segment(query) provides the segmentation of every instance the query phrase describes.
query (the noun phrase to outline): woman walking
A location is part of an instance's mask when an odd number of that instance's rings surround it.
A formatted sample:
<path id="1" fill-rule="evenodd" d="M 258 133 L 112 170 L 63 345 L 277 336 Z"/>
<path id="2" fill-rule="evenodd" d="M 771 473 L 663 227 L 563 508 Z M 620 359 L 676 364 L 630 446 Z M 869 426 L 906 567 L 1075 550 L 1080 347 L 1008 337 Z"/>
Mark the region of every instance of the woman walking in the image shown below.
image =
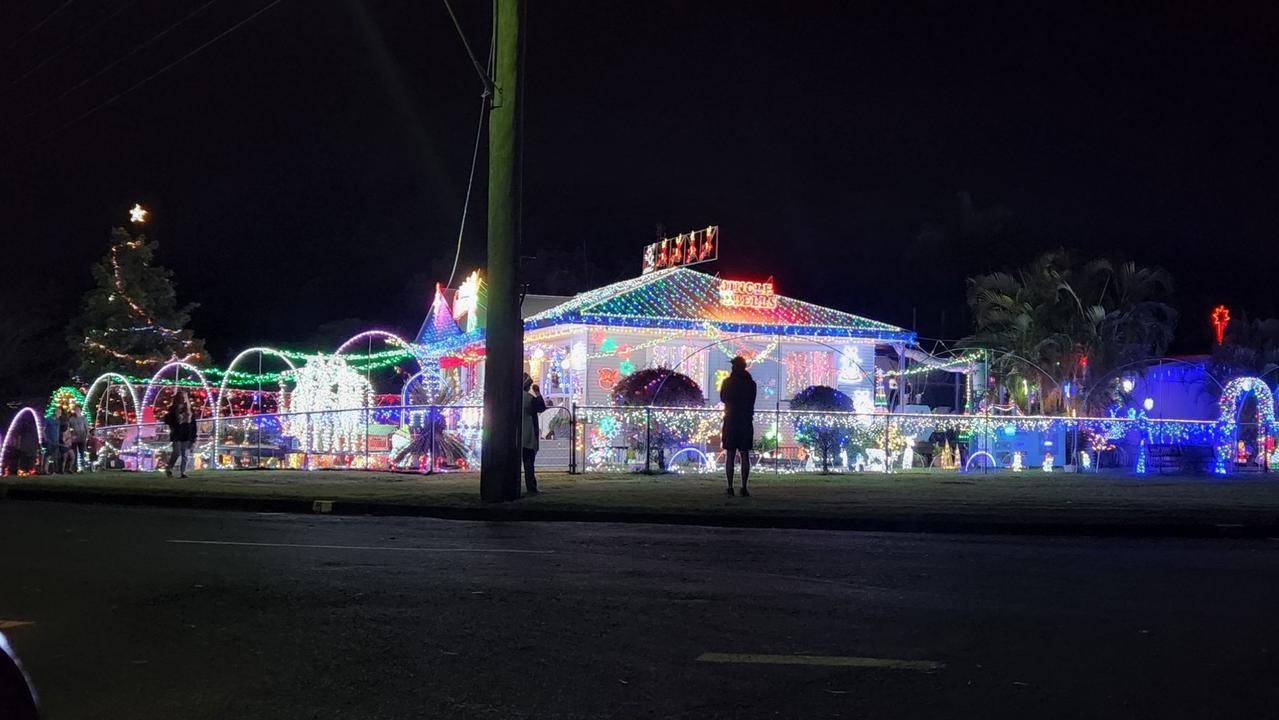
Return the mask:
<path id="1" fill-rule="evenodd" d="M 196 425 L 186 392 L 178 392 L 164 418 L 164 422 L 169 428 L 172 450 L 166 470 L 166 476 L 172 477 L 174 466 L 179 465 L 179 478 L 187 478 L 186 470 L 187 454 L 195 440 Z"/>

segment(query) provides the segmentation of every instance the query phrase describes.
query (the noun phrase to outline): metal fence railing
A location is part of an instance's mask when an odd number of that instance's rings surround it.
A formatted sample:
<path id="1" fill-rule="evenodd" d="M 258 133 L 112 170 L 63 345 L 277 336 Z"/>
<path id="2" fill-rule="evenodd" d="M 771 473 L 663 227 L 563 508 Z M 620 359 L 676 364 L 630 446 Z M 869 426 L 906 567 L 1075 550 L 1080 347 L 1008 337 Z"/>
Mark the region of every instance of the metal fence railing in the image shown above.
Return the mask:
<path id="1" fill-rule="evenodd" d="M 1166 420 L 1141 417 L 1099 418 L 901 413 L 816 412 L 778 407 L 755 412 L 752 459 L 758 471 L 888 472 L 905 468 L 983 469 L 1042 469 L 1118 467 L 1148 472 L 1207 468 L 1222 451 L 1219 424 L 1209 421 Z M 394 470 L 425 473 L 454 472 L 479 468 L 484 413 L 480 405 L 395 405 L 304 413 L 276 413 L 199 419 L 189 465 L 195 469 L 266 468 Z M 723 465 L 721 408 L 554 406 L 539 418 L 539 468 L 575 471 L 713 472 Z M 99 446 L 95 465 L 150 471 L 165 468 L 171 450 L 167 427 L 158 423 L 108 425 L 93 430 Z M 1237 468 L 1271 469 L 1279 460 L 1273 445 L 1274 429 L 1241 425 L 1234 431 L 1244 444 Z"/>

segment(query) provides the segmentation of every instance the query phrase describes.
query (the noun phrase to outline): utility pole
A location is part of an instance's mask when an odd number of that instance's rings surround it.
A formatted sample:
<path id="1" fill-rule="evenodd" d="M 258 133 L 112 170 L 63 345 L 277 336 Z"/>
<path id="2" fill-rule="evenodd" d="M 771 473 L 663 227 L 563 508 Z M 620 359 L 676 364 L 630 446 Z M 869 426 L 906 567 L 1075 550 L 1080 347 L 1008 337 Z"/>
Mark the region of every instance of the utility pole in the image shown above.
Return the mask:
<path id="1" fill-rule="evenodd" d="M 520 43 L 520 0 L 496 0 L 494 7 L 495 70 L 489 115 L 489 176 L 487 242 L 487 265 L 488 301 L 484 390 L 484 425 L 482 433 L 480 491 L 483 502 L 509 501 L 519 498 L 520 442 L 522 399 L 522 321 L 519 311 L 517 282 L 518 244 L 518 198 L 517 171 L 519 154 L 517 125 Z"/>

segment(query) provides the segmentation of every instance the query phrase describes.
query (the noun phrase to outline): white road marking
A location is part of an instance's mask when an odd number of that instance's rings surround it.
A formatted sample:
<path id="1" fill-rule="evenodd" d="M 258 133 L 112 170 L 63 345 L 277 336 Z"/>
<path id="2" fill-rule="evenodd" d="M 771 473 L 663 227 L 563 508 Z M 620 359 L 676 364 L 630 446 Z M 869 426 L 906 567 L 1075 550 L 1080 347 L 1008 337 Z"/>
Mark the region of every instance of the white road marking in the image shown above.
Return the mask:
<path id="1" fill-rule="evenodd" d="M 0 619 L 0 630 L 4 630 L 32 625 L 35 623 L 31 621 L 26 621 L 6 619 Z"/>
<path id="2" fill-rule="evenodd" d="M 924 660 L 906 660 L 862 657 L 758 654 L 712 653 L 707 652 L 695 659 L 699 662 L 745 664 L 803 665 L 814 666 L 874 668 L 922 671 L 932 671 L 944 667 L 944 663 Z"/>
<path id="3" fill-rule="evenodd" d="M 515 554 L 554 554 L 554 550 L 533 550 L 502 548 L 441 548 L 419 547 L 363 546 L 254 542 L 208 540 L 168 539 L 167 543 L 182 544 L 224 546 L 267 547 L 310 549 L 391 551 L 450 553 L 492 553 Z"/>

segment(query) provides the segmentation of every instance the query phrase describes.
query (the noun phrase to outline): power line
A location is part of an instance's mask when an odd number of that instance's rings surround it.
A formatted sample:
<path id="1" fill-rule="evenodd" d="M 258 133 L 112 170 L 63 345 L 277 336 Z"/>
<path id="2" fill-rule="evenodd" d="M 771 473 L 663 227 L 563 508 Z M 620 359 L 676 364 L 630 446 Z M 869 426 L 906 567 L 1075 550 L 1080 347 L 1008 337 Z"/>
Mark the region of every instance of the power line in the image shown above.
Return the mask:
<path id="1" fill-rule="evenodd" d="M 15 79 L 11 81 L 8 87 L 11 88 L 32 75 L 46 65 L 59 57 L 66 51 L 94 33 L 100 26 L 113 19 L 125 10 L 136 4 L 137 0 L 128 0 L 114 11 L 100 20 L 75 38 Z"/>
<path id="2" fill-rule="evenodd" d="M 34 146 L 95 113 L 99 110 L 112 104 L 172 68 L 200 52 L 277 5 L 284 0 L 273 0 L 262 8 L 228 28 L 202 44 L 121 92 L 94 107 L 77 117 L 38 139 L 31 145 Z"/>
<path id="3" fill-rule="evenodd" d="M 480 98 L 480 110 L 470 170 L 462 213 L 454 259 L 448 282 L 444 287 L 451 287 L 455 276 L 460 257 L 465 227 L 478 157 L 478 151 L 480 146 L 484 124 L 487 115 L 490 92 L 487 83 L 485 89 Z M 496 44 L 491 37 L 488 59 L 488 73 L 484 73 L 486 79 L 492 70 L 494 59 L 494 53 Z"/>
<path id="4" fill-rule="evenodd" d="M 10 51 L 24 39 L 38 30 L 51 19 L 75 1 L 73 0 L 67 0 L 34 26 L 15 39 L 5 48 L 5 52 Z"/>
<path id="5" fill-rule="evenodd" d="M 473 52 L 456 16 L 450 4 L 449 0 L 443 0 L 443 2 L 467 54 L 472 64 L 484 85 L 486 93 L 490 90 L 493 84 L 491 77 L 491 59 L 488 71 L 481 66 Z"/>
<path id="6" fill-rule="evenodd" d="M 79 82 L 52 100 L 34 109 L 21 118 L 0 129 L 0 134 L 5 133 L 33 116 L 37 113 L 57 103 L 71 93 L 96 79 L 120 64 L 125 60 L 146 48 L 209 7 L 218 0 L 210 0 L 158 33 L 83 80 Z"/>

